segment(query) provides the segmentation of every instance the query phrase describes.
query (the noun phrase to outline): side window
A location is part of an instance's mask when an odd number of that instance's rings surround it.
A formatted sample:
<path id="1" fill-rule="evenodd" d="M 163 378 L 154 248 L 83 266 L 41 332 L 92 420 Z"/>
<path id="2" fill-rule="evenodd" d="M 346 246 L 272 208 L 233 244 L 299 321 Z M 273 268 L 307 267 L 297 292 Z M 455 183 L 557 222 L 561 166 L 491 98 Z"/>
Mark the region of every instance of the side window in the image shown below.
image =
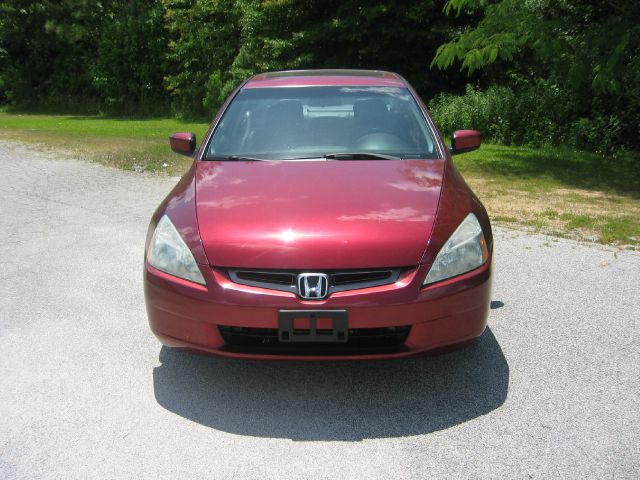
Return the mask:
<path id="1" fill-rule="evenodd" d="M 223 117 L 217 127 L 216 136 L 216 142 L 211 144 L 209 154 L 215 154 L 214 146 L 216 146 L 219 151 L 225 151 L 235 140 L 236 136 L 236 132 L 239 128 L 239 124 L 242 123 L 242 117 L 238 113 L 242 110 L 230 108 Z"/>

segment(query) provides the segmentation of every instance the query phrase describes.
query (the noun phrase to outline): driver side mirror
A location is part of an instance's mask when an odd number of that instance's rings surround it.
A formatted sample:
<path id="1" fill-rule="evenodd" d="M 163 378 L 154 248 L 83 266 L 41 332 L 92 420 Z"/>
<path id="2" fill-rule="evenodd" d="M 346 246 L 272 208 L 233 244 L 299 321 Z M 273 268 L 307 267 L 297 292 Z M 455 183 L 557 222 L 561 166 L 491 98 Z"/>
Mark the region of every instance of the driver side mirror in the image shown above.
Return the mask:
<path id="1" fill-rule="evenodd" d="M 169 137 L 170 141 L 170 145 L 172 150 L 177 153 L 188 156 L 192 156 L 195 151 L 196 145 L 196 137 L 194 133 L 190 132 L 183 132 L 179 133 L 175 133 Z"/>
<path id="2" fill-rule="evenodd" d="M 452 155 L 464 153 L 478 149 L 481 143 L 481 132 L 474 130 L 457 130 L 453 133 L 451 149 L 450 150 Z"/>

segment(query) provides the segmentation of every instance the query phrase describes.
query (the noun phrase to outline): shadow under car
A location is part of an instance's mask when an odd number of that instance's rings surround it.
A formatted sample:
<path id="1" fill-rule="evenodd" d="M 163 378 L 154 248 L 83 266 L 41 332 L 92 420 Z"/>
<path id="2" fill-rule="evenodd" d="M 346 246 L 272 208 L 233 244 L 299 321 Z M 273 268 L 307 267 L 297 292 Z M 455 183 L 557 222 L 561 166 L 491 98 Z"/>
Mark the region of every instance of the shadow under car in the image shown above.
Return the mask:
<path id="1" fill-rule="evenodd" d="M 509 381 L 509 368 L 498 342 L 488 327 L 478 340 L 464 349 L 440 356 L 401 360 L 318 362 L 284 362 L 224 359 L 211 358 L 164 347 L 160 351 L 160 366 L 154 368 L 153 377 L 155 396 L 159 404 L 168 410 L 197 423 L 226 432 L 257 437 L 284 438 L 303 441 L 352 441 L 423 434 L 447 428 L 486 414 L 501 406 L 506 398 Z"/>

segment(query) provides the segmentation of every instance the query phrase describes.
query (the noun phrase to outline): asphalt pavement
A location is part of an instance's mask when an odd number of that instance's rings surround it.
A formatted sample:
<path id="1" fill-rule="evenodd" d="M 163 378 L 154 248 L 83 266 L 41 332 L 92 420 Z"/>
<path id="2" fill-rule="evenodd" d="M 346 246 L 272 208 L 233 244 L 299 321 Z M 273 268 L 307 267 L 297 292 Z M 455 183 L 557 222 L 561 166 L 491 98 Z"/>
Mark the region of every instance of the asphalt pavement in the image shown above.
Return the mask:
<path id="1" fill-rule="evenodd" d="M 148 329 L 142 291 L 143 244 L 150 215 L 177 179 L 115 170 L 0 141 L 0 478 L 72 479 L 117 478 L 379 479 L 410 478 L 637 478 L 640 474 L 639 396 L 640 390 L 640 253 L 496 228 L 494 285 L 488 329 L 478 342 L 456 353 L 422 359 L 345 363 L 268 362 L 213 359 L 163 348 Z"/>

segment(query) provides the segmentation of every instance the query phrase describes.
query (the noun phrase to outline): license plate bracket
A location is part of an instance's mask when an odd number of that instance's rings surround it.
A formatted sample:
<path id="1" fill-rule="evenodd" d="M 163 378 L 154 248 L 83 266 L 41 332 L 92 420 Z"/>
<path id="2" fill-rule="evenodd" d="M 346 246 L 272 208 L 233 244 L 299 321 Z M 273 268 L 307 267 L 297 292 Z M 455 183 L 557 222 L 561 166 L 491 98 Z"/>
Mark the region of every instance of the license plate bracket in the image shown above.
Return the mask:
<path id="1" fill-rule="evenodd" d="M 278 337 L 280 342 L 287 343 L 303 342 L 316 343 L 343 343 L 348 341 L 348 319 L 346 310 L 280 310 L 278 317 Z M 308 328 L 296 328 L 296 321 L 305 323 L 308 319 Z M 318 329 L 318 323 L 327 323 L 327 320 L 331 320 L 331 328 L 322 328 L 327 326 L 323 325 Z"/>

